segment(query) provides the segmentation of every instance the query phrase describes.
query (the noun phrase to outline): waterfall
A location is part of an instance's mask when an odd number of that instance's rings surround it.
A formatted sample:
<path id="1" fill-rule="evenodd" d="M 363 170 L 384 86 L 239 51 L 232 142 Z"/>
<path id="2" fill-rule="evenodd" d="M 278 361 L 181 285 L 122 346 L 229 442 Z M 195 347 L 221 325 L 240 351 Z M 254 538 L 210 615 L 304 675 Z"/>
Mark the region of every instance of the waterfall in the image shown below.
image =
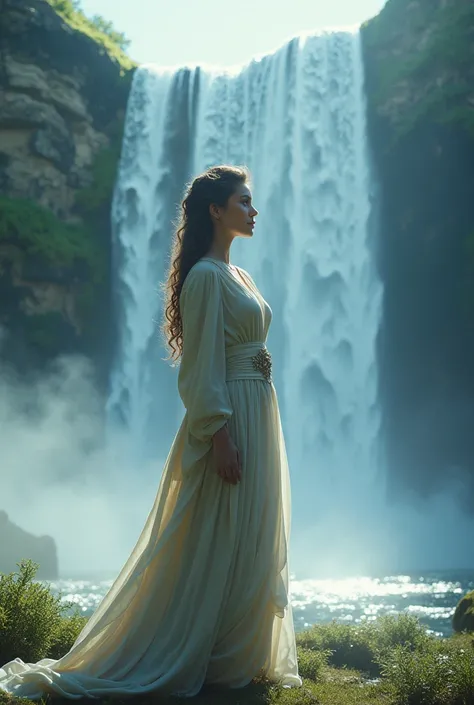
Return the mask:
<path id="1" fill-rule="evenodd" d="M 109 417 L 128 428 L 137 458 L 164 457 L 183 414 L 176 387 L 176 371 L 163 361 L 165 351 L 156 326 L 163 310 L 159 287 L 167 267 L 173 222 L 186 181 L 209 165 L 222 163 L 247 164 L 252 172 L 254 202 L 260 212 L 253 239 L 234 242 L 231 261 L 249 270 L 274 311 L 268 345 L 272 354 L 292 477 L 294 524 L 306 527 L 316 525 L 327 543 L 327 531 L 334 537 L 334 554 L 355 550 L 364 538 L 355 538 L 348 521 L 359 522 L 379 485 L 377 455 L 379 423 L 375 345 L 381 310 L 381 286 L 376 275 L 370 241 L 370 179 L 366 139 L 365 110 L 360 34 L 345 32 L 327 32 L 295 39 L 274 53 L 233 71 L 203 68 L 168 70 L 146 65 L 136 71 L 128 106 L 122 154 L 113 207 L 116 292 L 120 321 L 119 351 L 111 379 Z"/>

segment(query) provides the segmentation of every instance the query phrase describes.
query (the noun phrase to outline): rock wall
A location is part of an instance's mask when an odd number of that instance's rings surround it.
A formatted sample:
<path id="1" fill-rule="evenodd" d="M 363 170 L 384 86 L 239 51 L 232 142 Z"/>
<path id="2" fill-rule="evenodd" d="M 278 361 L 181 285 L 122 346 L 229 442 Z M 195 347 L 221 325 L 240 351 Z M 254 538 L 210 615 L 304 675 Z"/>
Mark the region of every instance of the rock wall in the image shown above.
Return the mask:
<path id="1" fill-rule="evenodd" d="M 108 215 L 120 145 L 120 131 L 130 85 L 130 73 L 95 40 L 72 27 L 44 0 L 0 0 L 1 32 L 0 55 L 0 291 L 0 323 L 4 331 L 4 357 L 32 366 L 72 349 L 98 357 L 105 371 L 109 344 L 100 337 L 105 334 L 103 322 L 109 319 L 109 298 L 110 227 Z M 46 348 L 37 342 L 45 337 L 31 335 L 31 329 L 40 330 L 44 323 L 49 332 Z"/>
<path id="2" fill-rule="evenodd" d="M 377 247 L 380 271 L 385 287 L 382 328 L 379 341 L 379 354 L 384 425 L 387 444 L 391 494 L 396 494 L 409 490 L 425 496 L 446 490 L 458 478 L 462 481 L 465 508 L 474 509 L 474 296 L 474 5 L 471 0 L 389 0 L 382 12 L 362 28 L 370 137 L 380 200 Z"/>
<path id="3" fill-rule="evenodd" d="M 52 537 L 48 536 L 37 537 L 25 531 L 9 520 L 7 513 L 0 510 L 0 573 L 16 572 L 18 569 L 17 564 L 22 560 L 30 559 L 39 565 L 36 578 L 41 579 L 54 580 L 59 577 L 56 545 Z"/>

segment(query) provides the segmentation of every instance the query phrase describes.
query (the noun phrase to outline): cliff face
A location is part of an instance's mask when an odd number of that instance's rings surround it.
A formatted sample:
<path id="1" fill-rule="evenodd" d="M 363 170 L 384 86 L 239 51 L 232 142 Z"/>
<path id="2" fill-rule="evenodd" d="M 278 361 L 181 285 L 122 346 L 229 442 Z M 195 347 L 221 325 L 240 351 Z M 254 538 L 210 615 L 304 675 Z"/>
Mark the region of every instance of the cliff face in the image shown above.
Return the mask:
<path id="1" fill-rule="evenodd" d="M 107 344 L 100 336 L 104 332 L 103 321 L 108 319 L 110 229 L 108 215 L 120 145 L 120 132 L 130 84 L 130 73 L 95 40 L 72 27 L 44 0 L 0 0 L 0 11 L 2 30 L 0 53 L 0 323 L 3 328 L 3 356 L 27 367 L 46 361 L 62 351 L 79 350 L 105 360 Z"/>
<path id="2" fill-rule="evenodd" d="M 471 0 L 389 0 L 381 14 L 363 26 L 363 38 L 370 137 L 380 197 L 378 252 L 380 272 L 385 288 L 382 328 L 379 343 L 381 389 L 392 494 L 407 488 L 424 495 L 441 490 L 459 476 L 465 488 L 463 495 L 467 508 L 474 508 L 474 44 L 474 6 Z"/>
<path id="3" fill-rule="evenodd" d="M 2 539 L 0 546 L 0 573 L 7 573 L 17 571 L 17 563 L 25 559 L 30 559 L 39 564 L 38 571 L 36 575 L 38 579 L 54 580 L 59 577 L 58 568 L 57 550 L 56 545 L 52 537 L 48 536 L 37 537 L 25 531 L 9 520 L 8 515 L 0 509 L 0 535 Z"/>

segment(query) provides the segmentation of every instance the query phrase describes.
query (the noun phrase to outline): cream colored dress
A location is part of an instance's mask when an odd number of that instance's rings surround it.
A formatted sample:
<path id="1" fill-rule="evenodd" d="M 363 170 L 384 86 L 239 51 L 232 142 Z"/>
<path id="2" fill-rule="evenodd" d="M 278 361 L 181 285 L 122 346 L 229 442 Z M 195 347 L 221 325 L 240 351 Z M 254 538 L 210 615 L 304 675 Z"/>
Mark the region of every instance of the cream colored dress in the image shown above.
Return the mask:
<path id="1" fill-rule="evenodd" d="M 153 691 L 191 696 L 197 694 L 205 682 L 237 688 L 247 685 L 262 669 L 270 679 L 288 686 L 300 686 L 291 606 L 288 600 L 288 546 L 290 522 L 290 491 L 288 466 L 276 392 L 264 366 L 252 359 L 264 348 L 272 313 L 247 271 L 204 257 L 192 268 L 185 281 L 180 299 L 184 340 L 177 387 L 187 411 L 167 458 L 155 502 L 137 543 L 116 580 L 68 653 L 58 660 L 46 659 L 27 665 L 17 658 L 0 668 L 0 688 L 15 695 L 37 699 L 49 692 L 72 698 L 145 693 Z M 222 480 L 214 470 L 211 438 L 225 422 L 241 454 L 242 481 L 234 486 Z"/>

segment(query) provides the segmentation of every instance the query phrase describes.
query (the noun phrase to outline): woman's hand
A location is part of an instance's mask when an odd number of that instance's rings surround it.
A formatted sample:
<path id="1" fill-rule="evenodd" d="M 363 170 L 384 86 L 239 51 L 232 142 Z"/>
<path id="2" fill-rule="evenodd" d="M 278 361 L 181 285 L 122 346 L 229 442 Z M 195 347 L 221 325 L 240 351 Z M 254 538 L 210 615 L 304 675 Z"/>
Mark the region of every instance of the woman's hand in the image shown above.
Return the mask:
<path id="1" fill-rule="evenodd" d="M 227 423 L 213 435 L 213 455 L 217 474 L 225 481 L 235 485 L 240 482 L 242 469 L 241 464 L 240 454 L 234 442 L 229 433 Z"/>

